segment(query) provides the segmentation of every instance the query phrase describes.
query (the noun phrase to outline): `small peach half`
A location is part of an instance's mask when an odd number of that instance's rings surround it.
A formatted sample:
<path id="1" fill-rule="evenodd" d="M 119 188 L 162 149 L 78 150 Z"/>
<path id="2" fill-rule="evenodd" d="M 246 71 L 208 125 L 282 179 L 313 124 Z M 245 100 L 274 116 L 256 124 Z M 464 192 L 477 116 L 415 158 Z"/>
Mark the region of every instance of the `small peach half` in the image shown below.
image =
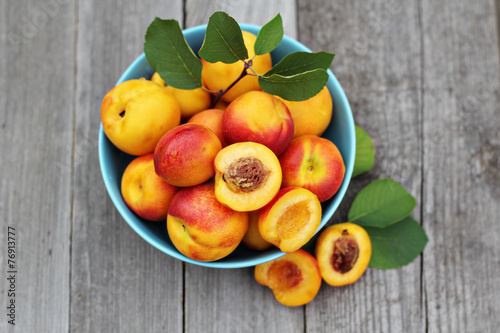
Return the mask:
<path id="1" fill-rule="evenodd" d="M 370 239 L 366 231 L 361 227 L 352 223 L 341 223 L 329 227 L 322 232 L 317 240 L 316 249 L 316 255 L 323 279 L 331 286 L 342 286 L 354 283 L 363 275 L 370 261 L 372 250 Z"/>
<path id="2" fill-rule="evenodd" d="M 257 210 L 261 208 L 271 201 L 278 192 L 281 185 L 282 177 L 279 161 L 275 154 L 268 148 L 261 144 L 250 142 L 243 142 L 230 145 L 222 149 L 217 155 L 214 162 L 215 170 L 215 195 L 218 201 L 234 210 L 247 212 Z"/>
<path id="3" fill-rule="evenodd" d="M 248 213 L 249 221 L 248 229 L 245 235 L 242 240 L 242 243 L 248 248 L 257 251 L 262 251 L 273 247 L 272 244 L 264 240 L 260 234 L 258 227 L 258 220 L 260 212 L 259 210 L 257 211 L 253 211 Z"/>
<path id="4" fill-rule="evenodd" d="M 287 255 L 266 263 L 255 266 L 255 278 L 257 282 L 272 289 L 276 300 L 281 303 L 288 306 L 301 306 L 311 301 L 317 294 L 321 285 L 321 276 L 318 264 L 314 257 L 304 250 L 300 249 Z"/>
<path id="5" fill-rule="evenodd" d="M 296 187 L 288 187 L 280 190 L 274 199 L 263 208 L 259 216 L 259 230 L 262 237 L 267 241 L 280 248 L 281 251 L 288 253 L 293 252 L 299 249 L 304 245 L 313 237 L 321 222 L 322 210 L 321 205 L 316 195 L 307 189 Z"/>

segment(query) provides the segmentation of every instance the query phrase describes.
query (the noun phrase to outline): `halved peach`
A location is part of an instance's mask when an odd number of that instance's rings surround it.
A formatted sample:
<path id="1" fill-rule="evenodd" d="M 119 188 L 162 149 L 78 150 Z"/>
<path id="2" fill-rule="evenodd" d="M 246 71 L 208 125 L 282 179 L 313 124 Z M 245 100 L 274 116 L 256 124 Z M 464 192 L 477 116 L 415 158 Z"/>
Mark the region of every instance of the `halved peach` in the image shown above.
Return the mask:
<path id="1" fill-rule="evenodd" d="M 267 241 L 280 248 L 281 251 L 289 253 L 298 250 L 310 240 L 317 230 L 320 224 L 322 211 L 321 205 L 316 195 L 309 190 L 297 187 L 289 187 L 281 189 L 273 200 L 261 210 L 259 217 L 259 230 L 262 237 Z"/>
<path id="2" fill-rule="evenodd" d="M 220 150 L 216 157 L 214 162 L 215 170 L 215 194 L 218 201 L 227 206 L 237 211 L 250 211 L 257 210 L 268 204 L 278 192 L 281 185 L 282 177 L 279 161 L 275 154 L 268 148 L 261 144 L 250 142 L 243 142 L 230 145 Z"/>
<path id="3" fill-rule="evenodd" d="M 248 229 L 245 235 L 242 240 L 243 244 L 250 249 L 258 251 L 262 251 L 270 248 L 274 245 L 264 240 L 260 234 L 258 227 L 258 221 L 260 210 L 257 211 L 253 211 L 248 213 L 249 221 Z"/>
<path id="4" fill-rule="evenodd" d="M 257 282 L 272 289 L 276 300 L 281 303 L 288 306 L 298 306 L 303 305 L 309 302 L 315 297 L 319 290 L 322 282 L 319 267 L 315 258 L 306 251 L 300 249 L 282 257 L 266 263 L 255 266 L 255 278 Z"/>
<path id="5" fill-rule="evenodd" d="M 316 255 L 323 279 L 330 285 L 335 286 L 342 286 L 351 284 L 358 280 L 365 271 L 370 261 L 372 249 L 370 239 L 366 231 L 361 227 L 352 223 L 341 223 L 329 227 L 322 232 L 317 241 L 316 248 Z"/>

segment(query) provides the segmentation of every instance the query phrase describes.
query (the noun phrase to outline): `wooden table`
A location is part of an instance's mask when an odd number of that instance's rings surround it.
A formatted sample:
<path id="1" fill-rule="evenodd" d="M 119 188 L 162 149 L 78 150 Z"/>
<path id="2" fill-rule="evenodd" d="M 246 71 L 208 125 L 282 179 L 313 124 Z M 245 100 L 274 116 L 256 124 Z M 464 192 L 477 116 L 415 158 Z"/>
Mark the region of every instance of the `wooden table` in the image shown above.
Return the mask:
<path id="1" fill-rule="evenodd" d="M 498 332 L 500 328 L 500 87 L 498 11 L 494 0 L 365 0 L 343 1 L 279 0 L 228 1 L 176 0 L 172 1 L 32 0 L 0 0 L 0 218 L 2 225 L 0 232 L 0 332 L 428 332 Z M 422 223 L 430 239 L 422 256 L 402 269 L 385 271 L 370 268 L 356 285 L 335 289 L 324 284 L 317 297 L 305 307 L 288 308 L 276 302 L 270 290 L 254 282 L 253 268 L 229 270 L 209 269 L 177 261 L 149 245 L 126 224 L 110 201 L 102 180 L 98 159 L 99 108 L 102 98 L 129 64 L 142 52 L 145 30 L 155 16 L 178 19 L 183 28 L 205 23 L 215 10 L 225 10 L 239 21 L 261 25 L 281 11 L 286 34 L 297 39 L 315 51 L 324 50 L 337 54 L 332 66 L 351 103 L 356 122 L 372 135 L 378 148 L 375 169 L 352 181 L 347 195 L 331 222 L 344 221 L 355 194 L 372 180 L 390 176 L 403 184 L 419 201 L 413 216 Z M 8 324 L 8 232 L 14 228 L 16 241 L 15 326 Z"/>

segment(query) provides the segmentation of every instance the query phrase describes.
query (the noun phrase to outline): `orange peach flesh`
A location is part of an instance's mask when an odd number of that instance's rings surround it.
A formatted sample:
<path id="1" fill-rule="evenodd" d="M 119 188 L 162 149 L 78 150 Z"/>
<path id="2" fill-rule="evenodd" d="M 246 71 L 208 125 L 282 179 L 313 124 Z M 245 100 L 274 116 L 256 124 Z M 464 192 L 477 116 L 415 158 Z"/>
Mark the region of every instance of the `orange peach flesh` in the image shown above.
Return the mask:
<path id="1" fill-rule="evenodd" d="M 281 183 L 281 169 L 278 159 L 271 150 L 261 144 L 249 142 L 244 142 L 230 145 L 221 150 L 217 155 L 214 163 L 216 172 L 215 179 L 215 194 L 219 202 L 237 211 L 253 211 L 261 208 L 269 202 L 279 190 Z"/>
<path id="2" fill-rule="evenodd" d="M 270 262 L 256 266 L 255 271 L 255 279 L 261 284 L 267 286 L 272 289 L 276 299 L 281 303 L 288 306 L 298 306 L 303 305 L 311 301 L 316 295 L 321 285 L 321 277 L 318 265 L 314 257 L 303 250 L 298 250 Z"/>
<path id="3" fill-rule="evenodd" d="M 330 227 L 324 230 L 319 237 L 316 246 L 316 255 L 323 279 L 329 284 L 333 286 L 341 286 L 353 283 L 359 279 L 365 271 L 369 263 L 371 256 L 371 242 L 368 235 L 365 230 L 361 227 L 351 223 L 342 223 Z"/>
<path id="4" fill-rule="evenodd" d="M 321 204 L 315 195 L 306 189 L 298 188 L 285 188 L 280 191 L 275 199 L 264 208 L 259 218 L 259 229 L 260 233 L 265 240 L 280 248 L 281 251 L 289 253 L 298 250 L 310 240 L 317 230 L 321 222 Z"/>

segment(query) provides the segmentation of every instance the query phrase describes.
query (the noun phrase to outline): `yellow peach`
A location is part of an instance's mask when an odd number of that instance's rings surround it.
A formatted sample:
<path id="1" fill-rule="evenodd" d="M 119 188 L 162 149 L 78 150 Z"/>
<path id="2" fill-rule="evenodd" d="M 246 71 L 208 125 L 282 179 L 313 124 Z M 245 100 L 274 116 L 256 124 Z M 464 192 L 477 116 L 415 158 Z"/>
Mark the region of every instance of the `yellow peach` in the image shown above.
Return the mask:
<path id="1" fill-rule="evenodd" d="M 122 177 L 121 186 L 121 192 L 124 200 L 128 207 L 138 215 L 146 220 L 155 221 L 165 220 L 171 199 L 179 189 L 167 183 L 156 174 L 154 168 L 154 158 L 153 154 L 148 154 L 136 158 L 127 166 Z"/>
<path id="2" fill-rule="evenodd" d="M 278 96 L 275 96 L 285 103 L 289 110 L 293 119 L 295 127 L 293 137 L 296 138 L 302 135 L 312 134 L 313 135 L 321 136 L 328 126 L 331 120 L 333 105 L 332 99 L 328 88 L 325 86 L 316 96 L 304 101 L 295 102 L 286 100 Z"/>
<path id="3" fill-rule="evenodd" d="M 105 134 L 116 147 L 128 154 L 135 155 L 141 155 L 152 153 L 160 138 L 168 131 L 180 124 L 180 112 L 178 103 L 164 88 L 150 81 L 143 79 L 126 81 L 116 86 L 105 95 L 101 107 L 101 120 Z"/>
<path id="4" fill-rule="evenodd" d="M 213 63 L 206 62 L 202 59 L 203 64 L 202 75 L 202 80 L 205 87 L 212 91 L 216 92 L 228 88 L 240 75 L 244 68 L 244 63 L 240 61 L 230 64 L 226 64 L 221 62 Z M 245 45 L 248 51 L 248 59 L 253 58 L 252 63 L 252 68 L 259 74 L 264 74 L 271 69 L 272 65 L 271 57 L 269 53 L 263 55 L 255 56 L 254 47 L 256 36 L 249 32 L 243 31 L 243 37 Z M 222 99 L 227 102 L 231 102 L 239 96 L 246 92 L 256 90 L 261 90 L 256 76 L 251 75 L 247 75 L 222 96 Z"/>

